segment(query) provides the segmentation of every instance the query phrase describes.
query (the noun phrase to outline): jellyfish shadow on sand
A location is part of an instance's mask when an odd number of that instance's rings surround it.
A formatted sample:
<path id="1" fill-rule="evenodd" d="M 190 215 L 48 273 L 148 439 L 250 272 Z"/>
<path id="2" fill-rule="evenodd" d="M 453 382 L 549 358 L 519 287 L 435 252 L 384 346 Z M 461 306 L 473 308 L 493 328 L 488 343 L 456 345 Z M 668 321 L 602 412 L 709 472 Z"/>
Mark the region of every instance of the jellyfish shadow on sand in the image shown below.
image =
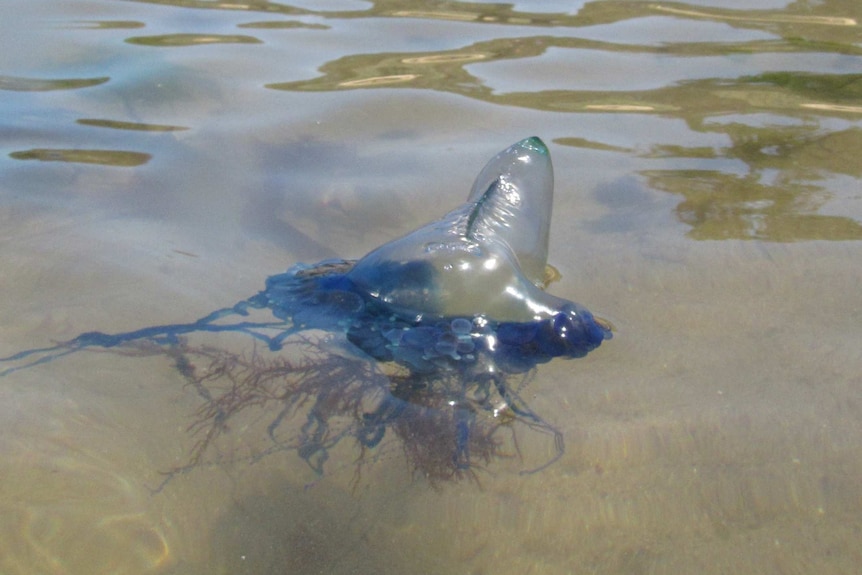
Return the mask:
<path id="1" fill-rule="evenodd" d="M 125 355 L 166 355 L 203 400 L 189 429 L 197 439 L 187 464 L 167 472 L 165 481 L 210 461 L 220 438 L 245 417 L 264 422 L 267 445 L 248 457 L 255 460 L 280 451 L 294 451 L 320 475 L 333 449 L 347 439 L 357 447 L 356 474 L 378 455 L 385 438 L 397 438 L 412 472 L 433 484 L 473 477 L 497 457 L 520 457 L 516 429 L 544 434 L 552 444 L 551 455 L 534 465 L 524 465 L 521 473 L 534 473 L 554 463 L 564 451 L 562 434 L 530 408 L 519 393 L 533 376 L 538 365 L 556 358 L 580 358 L 611 337 L 610 327 L 580 305 L 548 294 L 545 289 L 551 275 L 547 263 L 549 225 L 553 200 L 553 172 L 547 147 L 536 137 L 520 141 L 494 157 L 478 175 L 466 203 L 432 223 L 380 247 L 356 261 L 330 260 L 311 265 L 300 264 L 267 279 L 264 291 L 190 323 L 153 326 L 118 334 L 89 332 L 54 346 L 23 351 L 0 360 L 0 377 L 88 349 L 109 350 Z M 223 344 L 227 336 L 243 338 L 245 350 Z"/>

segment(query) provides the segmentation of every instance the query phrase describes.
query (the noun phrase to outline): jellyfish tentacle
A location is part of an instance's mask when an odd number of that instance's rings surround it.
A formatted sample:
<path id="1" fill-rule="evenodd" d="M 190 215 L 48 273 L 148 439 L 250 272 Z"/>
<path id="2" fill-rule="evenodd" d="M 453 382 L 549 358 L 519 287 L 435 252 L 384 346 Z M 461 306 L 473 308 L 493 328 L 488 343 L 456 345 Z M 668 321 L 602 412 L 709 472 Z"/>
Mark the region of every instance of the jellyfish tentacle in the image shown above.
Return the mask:
<path id="1" fill-rule="evenodd" d="M 318 474 L 323 474 L 323 465 L 329 458 L 327 444 L 326 446 L 325 438 L 329 431 L 329 427 L 325 417 L 321 417 L 313 408 L 308 414 L 306 423 L 302 426 L 301 431 L 302 437 L 298 451 L 301 458 Z"/>
<path id="2" fill-rule="evenodd" d="M 401 416 L 406 406 L 405 402 L 388 393 L 380 404 L 372 413 L 362 413 L 362 426 L 356 431 L 357 438 L 364 447 L 371 448 L 376 447 L 384 437 L 387 426 Z"/>
<path id="3" fill-rule="evenodd" d="M 39 354 L 45 354 L 38 358 L 21 365 L 9 367 L 0 371 L 0 377 L 4 377 L 20 370 L 51 362 L 51 361 L 73 353 L 78 350 L 62 344 L 49 347 L 27 350 L 14 354 L 5 358 L 0 358 L 0 362 L 12 362 L 24 359 L 28 359 Z"/>
<path id="4" fill-rule="evenodd" d="M 452 457 L 454 466 L 459 470 L 466 470 L 471 468 L 470 442 L 471 436 L 474 430 L 476 419 L 476 414 L 474 410 L 464 406 L 456 406 L 454 416 L 456 429 L 455 434 L 455 442 L 454 451 Z"/>

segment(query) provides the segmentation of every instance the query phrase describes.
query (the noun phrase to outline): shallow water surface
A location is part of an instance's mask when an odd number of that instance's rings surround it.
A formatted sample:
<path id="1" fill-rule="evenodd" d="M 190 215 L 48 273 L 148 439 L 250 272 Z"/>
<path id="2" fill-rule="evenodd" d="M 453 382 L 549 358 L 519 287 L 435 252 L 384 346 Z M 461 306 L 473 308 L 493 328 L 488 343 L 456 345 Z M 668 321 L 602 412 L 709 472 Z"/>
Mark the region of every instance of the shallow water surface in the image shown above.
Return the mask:
<path id="1" fill-rule="evenodd" d="M 857 0 L 644 2 L 623 0 L 514 3 L 327 0 L 294 2 L 4 0 L 0 6 L 0 357 L 93 331 L 122 332 L 150 325 L 192 321 L 258 291 L 266 278 L 297 262 L 357 257 L 462 203 L 484 162 L 502 148 L 533 134 L 549 143 L 557 180 L 549 259 L 563 276 L 548 291 L 583 304 L 613 323 L 616 337 L 586 358 L 542 365 L 522 393 L 530 407 L 565 436 L 566 450 L 559 462 L 533 475 L 518 472 L 553 455 L 548 437 L 528 433 L 507 456 L 478 469 L 474 481 L 438 485 L 412 473 L 398 445 L 390 441 L 356 471 L 357 449 L 340 443 L 319 477 L 294 452 L 254 458 L 266 441 L 255 413 L 230 426 L 206 461 L 161 486 L 165 472 L 188 463 L 199 397 L 165 355 L 87 351 L 0 377 L 0 573 L 475 573 L 855 573 L 862 562 L 859 539 L 862 528 L 862 250 L 862 6 Z"/>

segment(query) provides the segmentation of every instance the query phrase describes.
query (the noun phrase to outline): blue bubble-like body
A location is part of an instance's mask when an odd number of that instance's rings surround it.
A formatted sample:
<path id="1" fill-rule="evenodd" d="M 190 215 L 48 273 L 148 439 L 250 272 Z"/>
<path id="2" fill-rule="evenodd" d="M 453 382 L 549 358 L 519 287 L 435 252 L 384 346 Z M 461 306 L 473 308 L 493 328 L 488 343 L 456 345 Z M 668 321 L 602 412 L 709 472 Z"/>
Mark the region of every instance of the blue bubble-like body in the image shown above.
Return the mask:
<path id="1" fill-rule="evenodd" d="M 462 369 L 477 363 L 510 373 L 520 373 L 557 357 L 568 358 L 582 357 L 612 336 L 610 331 L 596 320 L 590 312 L 570 301 L 554 317 L 528 322 L 499 322 L 483 316 L 465 317 L 439 317 L 431 315 L 403 315 L 394 313 L 378 300 L 368 296 L 351 282 L 347 273 L 352 267 L 352 262 L 333 260 L 313 266 L 301 264 L 267 280 L 267 289 L 257 296 L 258 301 L 271 308 L 277 317 L 292 317 L 295 325 L 304 329 L 343 330 L 348 340 L 365 353 L 379 361 L 394 361 L 422 374 L 447 369 Z"/>

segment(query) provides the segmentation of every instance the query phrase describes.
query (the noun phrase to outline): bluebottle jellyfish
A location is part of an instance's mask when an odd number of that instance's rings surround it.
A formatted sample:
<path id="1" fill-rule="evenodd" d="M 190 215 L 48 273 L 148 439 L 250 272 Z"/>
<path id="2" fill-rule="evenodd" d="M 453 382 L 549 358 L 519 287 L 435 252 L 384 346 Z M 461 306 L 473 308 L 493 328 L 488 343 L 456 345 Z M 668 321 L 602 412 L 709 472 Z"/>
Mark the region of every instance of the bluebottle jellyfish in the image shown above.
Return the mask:
<path id="1" fill-rule="evenodd" d="M 8 366 L 2 376 L 89 348 L 108 348 L 123 353 L 161 353 L 167 355 L 205 401 L 191 428 L 201 437 L 189 465 L 198 463 L 213 440 L 225 431 L 227 422 L 252 405 L 276 405 L 266 431 L 271 442 L 265 453 L 292 449 L 320 474 L 333 446 L 352 436 L 363 453 L 375 449 L 390 430 L 399 438 L 413 470 L 436 482 L 470 475 L 474 466 L 501 455 L 497 432 L 514 421 L 552 436 L 557 455 L 532 471 L 547 466 L 563 453 L 562 435 L 529 408 L 517 392 L 537 366 L 552 359 L 582 357 L 612 336 L 609 326 L 580 305 L 545 292 L 554 174 L 548 149 L 537 136 L 521 140 L 494 157 L 477 176 L 466 202 L 436 221 L 381 246 L 358 260 L 328 260 L 311 265 L 299 264 L 267 279 L 260 293 L 189 323 L 152 326 L 124 333 L 87 332 L 57 345 L 24 351 L 0 360 Z M 189 342 L 192 335 L 223 331 L 252 338 L 255 351 L 246 354 Z"/>

